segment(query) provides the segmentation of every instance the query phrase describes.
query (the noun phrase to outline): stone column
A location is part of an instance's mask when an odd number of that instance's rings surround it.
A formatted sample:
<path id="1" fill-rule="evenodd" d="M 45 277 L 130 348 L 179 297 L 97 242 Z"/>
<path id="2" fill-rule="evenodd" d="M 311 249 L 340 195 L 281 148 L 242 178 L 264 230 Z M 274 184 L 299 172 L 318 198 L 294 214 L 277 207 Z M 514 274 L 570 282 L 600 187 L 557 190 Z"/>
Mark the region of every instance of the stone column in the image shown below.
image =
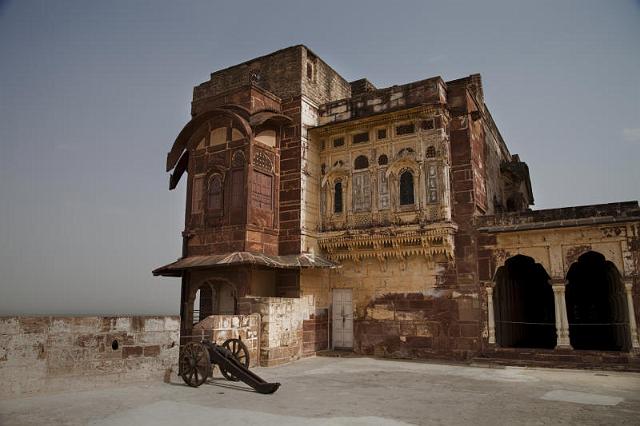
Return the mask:
<path id="1" fill-rule="evenodd" d="M 633 299 L 632 294 L 633 283 L 629 278 L 625 283 L 625 288 L 629 320 L 629 325 L 631 336 L 632 351 L 636 352 L 640 351 L 640 344 L 638 336 L 637 324 L 635 314 Z"/>
<path id="2" fill-rule="evenodd" d="M 552 286 L 554 294 L 555 310 L 555 317 L 557 340 L 556 349 L 572 349 L 570 344 L 569 327 L 566 308 L 565 293 L 565 281 L 559 282 L 549 282 Z"/>
<path id="3" fill-rule="evenodd" d="M 486 287 L 488 307 L 488 344 L 496 344 L 495 331 L 494 306 L 493 303 L 493 287 L 490 286 Z"/>

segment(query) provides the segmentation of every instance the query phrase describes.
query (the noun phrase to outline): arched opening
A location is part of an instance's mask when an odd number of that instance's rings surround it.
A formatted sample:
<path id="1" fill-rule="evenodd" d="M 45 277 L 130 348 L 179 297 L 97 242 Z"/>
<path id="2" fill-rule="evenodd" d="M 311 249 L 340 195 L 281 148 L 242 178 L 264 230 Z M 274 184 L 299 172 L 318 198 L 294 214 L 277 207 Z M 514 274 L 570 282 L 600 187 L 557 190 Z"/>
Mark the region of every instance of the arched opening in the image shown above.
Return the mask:
<path id="1" fill-rule="evenodd" d="M 566 298 L 570 337 L 570 342 L 574 349 L 593 350 L 626 351 L 630 350 L 630 340 L 629 323 L 624 286 L 619 271 L 611 261 L 607 261 L 603 255 L 597 252 L 590 251 L 583 254 L 571 266 L 567 274 Z"/>
<path id="2" fill-rule="evenodd" d="M 522 255 L 516 255 L 506 260 L 505 264 L 496 271 L 495 280 L 496 284 L 494 300 L 497 344 L 502 347 L 551 348 L 556 347 L 555 308 L 553 290 L 549 282 L 549 277 L 543 266 L 530 257 Z"/>
<path id="3" fill-rule="evenodd" d="M 408 170 L 403 172 L 400 176 L 400 205 L 414 205 L 414 183 L 413 174 Z"/>
<path id="4" fill-rule="evenodd" d="M 387 165 L 388 163 L 388 159 L 387 155 L 383 154 L 379 156 L 378 160 L 378 164 L 381 166 Z"/>
<path id="5" fill-rule="evenodd" d="M 193 322 L 194 324 L 201 321 L 207 317 L 213 314 L 213 298 L 214 300 L 213 288 L 207 283 L 205 283 L 197 290 L 193 305 Z"/>
<path id="6" fill-rule="evenodd" d="M 235 287 L 226 281 L 218 280 L 212 280 L 210 281 L 205 281 L 196 291 L 193 302 L 193 323 L 195 324 L 203 320 L 209 316 L 223 314 L 232 315 L 237 313 L 237 293 Z"/>
<path id="7" fill-rule="evenodd" d="M 339 181 L 335 183 L 334 188 L 334 213 L 342 213 L 343 211 L 343 198 L 342 183 L 343 182 Z"/>

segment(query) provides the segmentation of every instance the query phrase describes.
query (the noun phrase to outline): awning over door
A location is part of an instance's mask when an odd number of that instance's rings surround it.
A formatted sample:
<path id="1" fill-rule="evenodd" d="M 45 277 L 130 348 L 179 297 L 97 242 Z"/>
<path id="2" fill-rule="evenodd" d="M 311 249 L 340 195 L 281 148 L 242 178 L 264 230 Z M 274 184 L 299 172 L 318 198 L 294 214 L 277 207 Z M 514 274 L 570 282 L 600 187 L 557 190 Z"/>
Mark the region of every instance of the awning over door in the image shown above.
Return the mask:
<path id="1" fill-rule="evenodd" d="M 243 252 L 233 252 L 228 254 L 199 256 L 191 256 L 183 258 L 154 270 L 152 275 L 159 276 L 181 276 L 182 272 L 189 269 L 220 267 L 239 265 L 255 265 L 281 269 L 320 268 L 336 268 L 340 265 L 318 255 L 307 253 L 295 255 L 275 256 L 271 256 L 259 253 Z"/>

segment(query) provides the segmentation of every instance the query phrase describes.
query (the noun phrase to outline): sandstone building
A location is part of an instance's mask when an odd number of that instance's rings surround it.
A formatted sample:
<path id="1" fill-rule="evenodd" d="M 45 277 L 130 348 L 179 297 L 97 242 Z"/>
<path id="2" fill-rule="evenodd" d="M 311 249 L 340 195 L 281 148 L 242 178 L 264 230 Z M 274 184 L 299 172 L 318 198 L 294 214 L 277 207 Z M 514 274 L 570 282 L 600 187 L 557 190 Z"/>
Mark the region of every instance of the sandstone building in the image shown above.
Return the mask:
<path id="1" fill-rule="evenodd" d="M 477 74 L 451 81 L 436 77 L 381 89 L 364 79 L 348 82 L 306 47 L 299 44 L 211 74 L 211 79 L 194 88 L 191 121 L 181 130 L 167 157 L 171 189 L 187 171 L 187 196 L 182 258 L 155 270 L 153 274 L 182 277 L 181 335 L 197 335 L 197 323 L 213 315 L 241 325 L 253 314 L 261 314 L 262 325 L 253 335 L 261 363 L 270 365 L 329 348 L 350 349 L 358 353 L 402 357 L 471 358 L 481 356 L 637 364 L 640 255 L 640 207 L 634 202 L 531 211 L 534 200 L 527 164 L 509 151 L 485 103 L 481 77 Z"/>

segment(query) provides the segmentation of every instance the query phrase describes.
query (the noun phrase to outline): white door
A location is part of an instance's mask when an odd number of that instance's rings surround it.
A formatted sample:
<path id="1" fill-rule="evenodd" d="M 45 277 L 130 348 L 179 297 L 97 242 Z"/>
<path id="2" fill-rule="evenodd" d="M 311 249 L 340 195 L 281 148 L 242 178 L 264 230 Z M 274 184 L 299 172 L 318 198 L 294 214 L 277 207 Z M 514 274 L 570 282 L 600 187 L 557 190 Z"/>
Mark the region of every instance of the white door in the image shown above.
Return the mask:
<path id="1" fill-rule="evenodd" d="M 333 348 L 353 348 L 353 314 L 352 293 L 352 289 L 333 289 L 333 295 L 332 314 Z"/>

